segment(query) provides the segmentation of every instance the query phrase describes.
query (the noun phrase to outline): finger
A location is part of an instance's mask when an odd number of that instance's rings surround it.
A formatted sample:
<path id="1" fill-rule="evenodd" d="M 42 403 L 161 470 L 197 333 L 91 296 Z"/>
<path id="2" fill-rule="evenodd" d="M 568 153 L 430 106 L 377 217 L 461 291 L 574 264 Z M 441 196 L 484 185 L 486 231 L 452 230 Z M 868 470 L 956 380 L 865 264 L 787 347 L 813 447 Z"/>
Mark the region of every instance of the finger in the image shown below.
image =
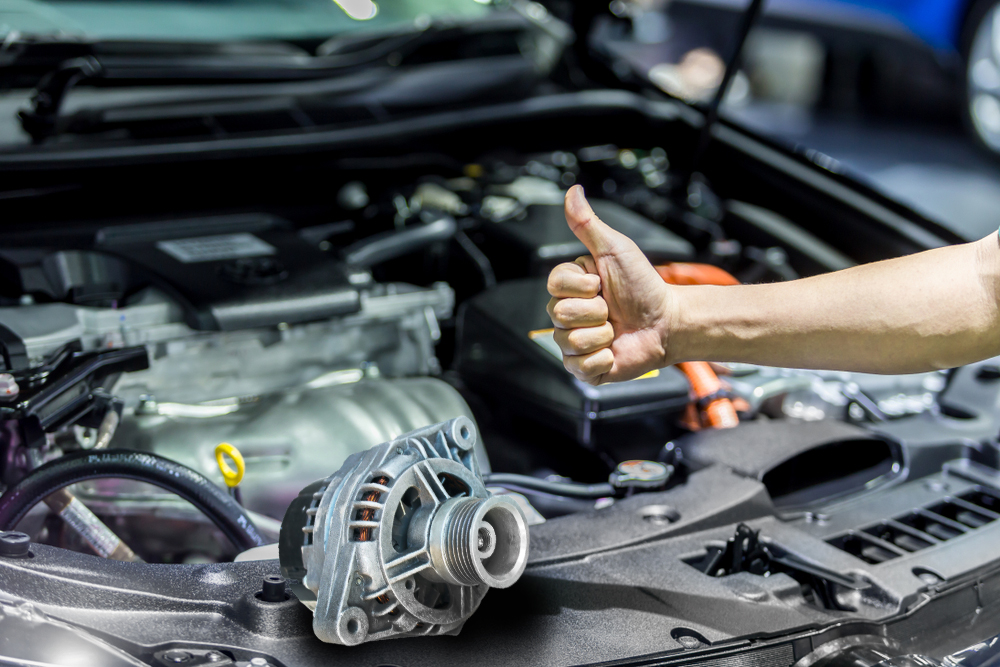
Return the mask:
<path id="1" fill-rule="evenodd" d="M 618 242 L 617 238 L 621 235 L 598 218 L 585 198 L 582 186 L 574 185 L 567 193 L 565 197 L 565 215 L 569 226 L 578 239 L 583 243 L 595 258 L 613 253 Z"/>
<path id="2" fill-rule="evenodd" d="M 564 356 L 564 367 L 577 378 L 585 382 L 599 381 L 602 376 L 610 371 L 614 365 L 614 355 L 608 347 L 586 355 L 576 356 Z"/>
<path id="3" fill-rule="evenodd" d="M 581 264 L 575 262 L 561 264 L 555 267 L 550 273 L 547 285 L 548 291 L 552 296 L 565 298 L 567 297 L 592 298 L 598 295 L 600 291 L 600 276 L 588 272 Z"/>
<path id="4" fill-rule="evenodd" d="M 599 274 L 594 258 L 589 255 L 585 255 L 577 258 L 574 262 L 584 268 L 587 273 L 595 274 Z"/>
<path id="5" fill-rule="evenodd" d="M 547 307 L 553 325 L 557 328 L 568 329 L 583 327 L 594 327 L 604 324 L 608 319 L 608 306 L 604 299 L 599 297 L 589 299 L 575 298 L 551 299 Z"/>
<path id="6" fill-rule="evenodd" d="M 567 356 L 578 356 L 588 354 L 611 345 L 614 339 L 614 329 L 610 322 L 606 322 L 601 326 L 571 329 L 555 329 L 553 337 L 563 354 Z"/>

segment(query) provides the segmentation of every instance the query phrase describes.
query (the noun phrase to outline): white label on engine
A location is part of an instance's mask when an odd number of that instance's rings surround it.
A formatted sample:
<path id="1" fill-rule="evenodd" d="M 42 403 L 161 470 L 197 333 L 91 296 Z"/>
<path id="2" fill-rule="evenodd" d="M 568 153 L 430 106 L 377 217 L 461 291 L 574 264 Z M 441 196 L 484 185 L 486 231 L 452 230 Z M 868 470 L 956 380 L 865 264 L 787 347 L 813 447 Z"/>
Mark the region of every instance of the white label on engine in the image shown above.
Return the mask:
<path id="1" fill-rule="evenodd" d="M 250 233 L 237 233 L 161 241 L 156 244 L 159 249 L 182 263 L 193 263 L 253 257 L 275 254 L 276 248 Z"/>

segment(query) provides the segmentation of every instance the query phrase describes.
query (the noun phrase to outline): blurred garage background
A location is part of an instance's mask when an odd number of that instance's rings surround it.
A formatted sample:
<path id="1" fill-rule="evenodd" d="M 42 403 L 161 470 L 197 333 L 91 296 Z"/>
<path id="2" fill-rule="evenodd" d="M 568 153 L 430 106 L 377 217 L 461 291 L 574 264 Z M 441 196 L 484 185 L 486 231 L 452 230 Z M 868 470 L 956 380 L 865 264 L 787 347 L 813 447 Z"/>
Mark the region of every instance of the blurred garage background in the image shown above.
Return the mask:
<path id="1" fill-rule="evenodd" d="M 972 240 L 997 229 L 1000 219 L 1000 21 L 997 10 L 1000 0 L 766 0 L 746 42 L 739 71 L 728 90 L 720 113 L 768 136 L 829 157 L 828 168 L 848 171 Z M 672 95 L 697 101 L 710 101 L 734 48 L 749 0 L 614 0 L 611 10 L 620 20 L 608 22 L 600 37 L 618 73 L 645 77 Z"/>

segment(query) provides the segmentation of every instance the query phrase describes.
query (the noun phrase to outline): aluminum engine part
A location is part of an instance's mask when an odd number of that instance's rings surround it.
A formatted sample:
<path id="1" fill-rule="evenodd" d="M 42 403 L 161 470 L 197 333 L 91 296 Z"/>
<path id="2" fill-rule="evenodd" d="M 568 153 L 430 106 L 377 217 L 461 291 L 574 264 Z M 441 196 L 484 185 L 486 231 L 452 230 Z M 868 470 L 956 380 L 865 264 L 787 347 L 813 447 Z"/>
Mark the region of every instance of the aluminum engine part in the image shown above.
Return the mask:
<path id="1" fill-rule="evenodd" d="M 832 371 L 824 371 L 763 367 L 746 364 L 728 364 L 734 374 L 726 379 L 734 394 L 746 400 L 752 413 L 777 399 L 777 411 L 788 417 L 809 421 L 832 418 L 862 421 L 869 417 L 879 421 L 932 411 L 947 383 L 945 373 L 939 371 L 899 376 Z"/>
<path id="2" fill-rule="evenodd" d="M 23 340 L 27 356 L 33 364 L 71 341 L 80 341 L 85 351 L 146 344 L 152 364 L 148 370 L 123 375 L 112 392 L 132 408 L 143 394 L 153 394 L 157 400 L 193 403 L 229 397 L 256 396 L 310 383 L 318 387 L 337 383 L 341 371 L 358 373 L 374 364 L 382 376 L 398 377 L 434 374 L 441 370 L 433 348 L 440 334 L 438 321 L 451 315 L 455 294 L 443 282 L 427 288 L 396 284 L 373 284 L 360 292 L 360 312 L 304 323 L 225 332 L 194 331 L 185 324 L 181 307 L 163 292 L 148 288 L 117 309 L 55 303 L 37 304 L 0 308 L 0 323 Z"/>
<path id="3" fill-rule="evenodd" d="M 115 447 L 152 452 L 187 465 L 222 486 L 224 482 L 213 452 L 220 442 L 230 442 L 239 449 L 246 463 L 246 473 L 240 487 L 245 508 L 279 519 L 304 485 L 314 481 L 319 471 L 337 468 L 351 455 L 421 427 L 463 415 L 471 417 L 471 411 L 457 391 L 443 381 L 431 378 L 365 380 L 330 387 L 287 390 L 249 402 L 217 403 L 213 405 L 152 404 L 123 419 L 113 441 Z M 152 524 L 142 518 L 152 514 L 203 521 L 197 512 L 171 494 L 132 481 L 107 479 L 79 484 L 75 493 L 100 515 L 137 516 L 143 521 L 136 529 L 152 529 Z M 484 449 L 478 444 L 474 450 L 480 468 L 489 469 Z"/>
<path id="4" fill-rule="evenodd" d="M 282 524 L 279 546 L 282 571 L 303 603 L 314 610 L 314 633 L 323 641 L 346 645 L 401 636 L 457 634 L 491 587 L 508 588 L 522 575 L 528 556 L 528 529 L 524 514 L 513 500 L 486 491 L 473 450 L 479 436 L 473 421 L 464 416 L 401 436 L 350 458 L 338 472 L 305 488 L 289 507 Z"/>

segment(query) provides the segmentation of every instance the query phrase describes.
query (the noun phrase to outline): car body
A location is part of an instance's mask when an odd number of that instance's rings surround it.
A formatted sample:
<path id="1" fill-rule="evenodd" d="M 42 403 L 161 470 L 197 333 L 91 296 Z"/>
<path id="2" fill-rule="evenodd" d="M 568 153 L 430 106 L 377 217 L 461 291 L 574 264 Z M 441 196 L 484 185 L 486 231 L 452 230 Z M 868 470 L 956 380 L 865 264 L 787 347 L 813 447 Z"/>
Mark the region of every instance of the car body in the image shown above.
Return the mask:
<path id="1" fill-rule="evenodd" d="M 713 127 L 701 153 L 703 112 L 616 79 L 606 53 L 586 39 L 602 7 L 514 2 L 468 18 L 437 15 L 335 38 L 246 42 L 131 42 L 18 36 L 7 41 L 5 110 L 23 112 L 0 138 L 2 308 L 4 454 L 0 525 L 0 549 L 0 657 L 11 664 L 233 665 L 652 664 L 929 664 L 1000 633 L 997 596 L 1000 502 L 996 360 L 941 373 L 886 377 L 731 366 L 728 390 L 745 401 L 744 423 L 733 429 L 700 428 L 683 418 L 692 403 L 686 378 L 672 368 L 629 383 L 592 387 L 570 377 L 546 341 L 545 274 L 553 264 L 583 252 L 563 224 L 561 200 L 567 186 L 582 182 L 608 223 L 630 231 L 653 262 L 710 262 L 747 281 L 790 279 L 961 241 L 949 231 L 855 181 L 824 154 L 788 149 L 724 120 Z M 283 538 L 293 552 L 320 545 L 318 524 L 290 524 L 286 507 L 312 517 L 336 514 L 310 502 L 372 463 L 373 452 L 410 457 L 419 449 L 455 474 L 420 484 L 453 500 L 483 489 L 454 481 L 471 473 L 519 475 L 530 546 L 523 576 L 509 589 L 477 591 L 475 612 L 462 627 L 393 615 L 407 594 L 372 588 L 370 561 L 358 557 L 340 597 L 307 598 L 312 570 L 246 547 Z M 363 483 L 345 550 L 377 537 L 407 562 L 412 518 L 383 511 L 381 493 L 409 495 L 388 467 Z M 383 627 L 403 637 L 352 645 L 320 631 L 324 614 L 346 601 L 378 611 L 347 629 Z M 97 557 L 89 536 L 98 522 L 147 563 Z M 215 453 L 221 440 L 242 451 L 245 475 L 231 496 Z M 430 611 L 469 610 L 428 575 L 415 580 Z M 441 424 L 476 425 L 482 440 L 460 452 L 445 447 L 475 430 L 441 435 Z M 55 495 L 66 485 L 96 519 L 83 526 Z M 663 470 L 658 479 L 621 482 L 625 472 Z M 143 483 L 176 490 L 188 504 Z"/>
<path id="2" fill-rule="evenodd" d="M 847 0 L 843 4 L 877 12 L 894 18 L 908 30 L 932 48 L 949 52 L 958 53 L 961 48 L 961 35 L 965 20 L 970 8 L 970 2 L 899 2 L 863 1 L 855 2 Z"/>

